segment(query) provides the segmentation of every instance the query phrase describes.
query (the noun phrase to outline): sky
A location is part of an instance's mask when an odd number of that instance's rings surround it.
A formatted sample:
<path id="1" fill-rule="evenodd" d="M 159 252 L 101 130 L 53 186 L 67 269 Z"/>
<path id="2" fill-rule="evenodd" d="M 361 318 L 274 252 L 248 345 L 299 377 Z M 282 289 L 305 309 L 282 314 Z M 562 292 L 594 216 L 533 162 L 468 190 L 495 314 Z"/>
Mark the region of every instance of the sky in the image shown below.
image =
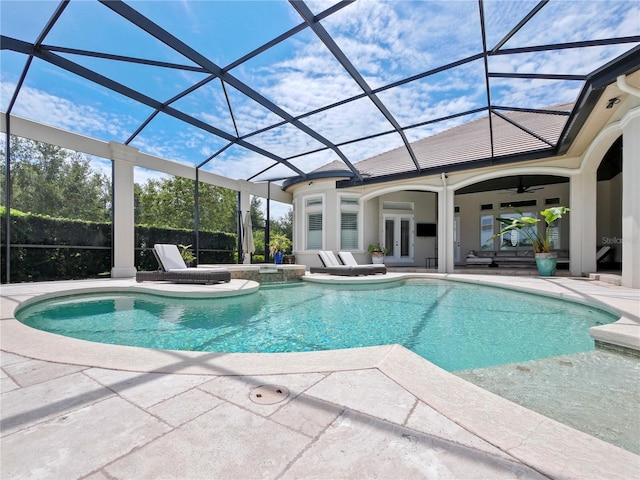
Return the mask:
<path id="1" fill-rule="evenodd" d="M 304 21 L 291 3 L 279 0 L 202 1 L 127 1 L 131 6 L 220 67 L 227 69 L 234 79 L 291 115 L 303 115 L 364 92 L 309 27 L 250 60 L 234 65 L 235 61 Z M 483 52 L 478 1 L 397 0 L 393 1 L 359 0 L 326 17 L 321 24 L 371 89 L 382 88 L 404 79 Z M 30 68 L 12 113 L 102 140 L 124 142 L 153 113 L 153 109 L 36 58 Z M 555 0 L 546 5 L 502 47 L 512 48 L 640 35 L 640 1 Z M 132 26 L 112 10 L 93 0 L 71 0 L 43 44 L 155 60 L 194 68 L 193 61 Z M 488 99 L 482 58 L 376 94 L 402 128 L 486 106 Z M 369 99 L 365 98 L 302 117 L 301 122 L 335 144 L 342 144 L 340 151 L 353 163 L 402 145 L 402 140 L 390 123 Z M 220 79 L 214 79 L 170 105 L 234 137 L 279 123 L 283 119 L 226 83 L 227 103 Z M 62 57 L 97 72 L 160 102 L 166 102 L 209 76 L 192 68 L 163 68 L 57 52 Z M 160 113 L 129 143 L 143 152 L 196 166 L 229 144 L 226 140 Z M 636 43 L 488 57 L 489 72 L 587 74 L 634 47 Z M 575 101 L 583 83 L 577 81 L 492 78 L 489 88 L 492 105 L 537 108 Z M 321 142 L 289 124 L 246 137 L 248 143 L 286 159 L 305 173 L 339 158 L 335 151 L 324 149 Z M 39 36 L 59 2 L 0 0 L 1 35 L 31 42 Z M 487 47 L 495 46 L 538 2 L 512 0 L 484 0 Z M 203 169 L 232 178 L 250 178 L 276 163 L 271 159 L 234 144 L 216 156 Z M 13 51 L 1 50 L 0 109 L 6 112 L 27 57 Z M 406 129 L 406 136 L 411 142 L 476 118 L 477 114 Z M 271 179 L 295 175 L 287 166 L 276 166 L 255 179 Z M 337 3 L 332 1 L 310 1 L 305 3 L 315 15 Z M 380 136 L 362 141 L 354 141 L 371 134 Z"/>

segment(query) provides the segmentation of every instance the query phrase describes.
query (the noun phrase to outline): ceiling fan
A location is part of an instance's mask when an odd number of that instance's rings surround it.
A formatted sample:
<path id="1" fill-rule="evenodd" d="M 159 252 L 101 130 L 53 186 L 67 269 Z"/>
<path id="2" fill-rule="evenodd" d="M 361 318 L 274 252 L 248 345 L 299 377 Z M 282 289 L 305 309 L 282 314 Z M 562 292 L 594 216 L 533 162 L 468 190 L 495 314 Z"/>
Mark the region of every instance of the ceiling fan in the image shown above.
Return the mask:
<path id="1" fill-rule="evenodd" d="M 523 182 L 523 176 L 518 176 L 518 186 L 515 188 L 508 188 L 504 190 L 510 191 L 512 195 L 517 194 L 531 193 L 538 190 L 544 189 L 544 186 L 537 186 L 539 187 L 531 186 L 525 186 Z"/>

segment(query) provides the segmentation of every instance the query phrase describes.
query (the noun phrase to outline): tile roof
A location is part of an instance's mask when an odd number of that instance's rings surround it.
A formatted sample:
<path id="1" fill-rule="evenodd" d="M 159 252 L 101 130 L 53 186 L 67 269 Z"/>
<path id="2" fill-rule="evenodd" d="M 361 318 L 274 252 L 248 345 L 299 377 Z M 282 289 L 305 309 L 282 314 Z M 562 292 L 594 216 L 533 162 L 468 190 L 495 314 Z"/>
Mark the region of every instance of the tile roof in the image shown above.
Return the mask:
<path id="1" fill-rule="evenodd" d="M 565 103 L 540 112 L 526 111 L 507 111 L 499 113 L 521 127 L 515 125 L 495 114 L 491 117 L 492 129 L 489 129 L 489 117 L 485 116 L 464 124 L 411 143 L 420 166 L 421 170 L 425 170 L 503 156 L 548 149 L 556 144 L 569 117 L 573 104 Z M 400 174 L 415 171 L 415 167 L 405 147 L 399 147 L 354 164 L 364 177 L 375 177 Z M 337 162 L 333 162 L 315 171 L 326 171 L 331 164 L 331 170 L 337 170 Z M 491 151 L 490 131 L 493 131 L 494 151 Z"/>

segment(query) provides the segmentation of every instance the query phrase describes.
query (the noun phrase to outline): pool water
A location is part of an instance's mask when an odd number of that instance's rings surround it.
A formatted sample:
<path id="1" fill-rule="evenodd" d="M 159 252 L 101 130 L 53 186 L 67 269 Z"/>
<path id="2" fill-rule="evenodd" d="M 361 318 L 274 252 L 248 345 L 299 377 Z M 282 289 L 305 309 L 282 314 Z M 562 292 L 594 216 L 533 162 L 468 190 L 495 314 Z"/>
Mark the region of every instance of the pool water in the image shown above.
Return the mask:
<path id="1" fill-rule="evenodd" d="M 448 371 L 485 367 L 592 350 L 594 343 L 588 332 L 590 327 L 614 322 L 616 317 L 598 309 L 561 300 L 484 286 L 435 280 L 410 280 L 393 284 L 358 286 L 329 286 L 304 283 L 286 287 L 262 287 L 258 292 L 245 296 L 210 299 L 180 299 L 141 294 L 99 294 L 58 298 L 35 304 L 19 311 L 16 318 L 31 327 L 88 341 L 163 349 L 226 352 L 294 352 L 328 350 L 399 343 Z"/>
<path id="2" fill-rule="evenodd" d="M 459 371 L 455 375 L 532 410 L 636 454 L 640 456 L 640 424 L 637 408 L 640 403 L 640 358 L 599 348 L 590 351 L 549 358 L 533 360 L 522 363 Z"/>

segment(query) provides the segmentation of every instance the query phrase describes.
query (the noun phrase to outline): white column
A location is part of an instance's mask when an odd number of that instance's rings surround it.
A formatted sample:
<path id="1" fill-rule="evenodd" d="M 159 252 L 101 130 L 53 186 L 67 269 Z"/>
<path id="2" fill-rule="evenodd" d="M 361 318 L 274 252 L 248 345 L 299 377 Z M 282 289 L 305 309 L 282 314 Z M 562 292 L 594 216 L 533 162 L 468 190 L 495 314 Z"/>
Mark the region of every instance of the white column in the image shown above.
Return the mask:
<path id="1" fill-rule="evenodd" d="M 110 142 L 111 158 L 113 162 L 113 247 L 113 267 L 111 271 L 111 278 L 135 277 L 136 272 L 134 261 L 134 180 L 133 169 L 138 153 L 138 149 L 114 142 Z"/>
<path id="2" fill-rule="evenodd" d="M 250 211 L 251 202 L 250 195 L 250 190 L 247 188 L 248 182 L 239 181 L 240 189 L 240 202 L 239 209 L 242 213 L 241 224 L 242 225 L 244 220 L 244 216 Z M 251 264 L 251 257 L 244 252 L 244 257 L 243 264 Z M 244 236 L 244 232 L 242 232 L 242 236 Z M 245 182 L 247 185 L 243 185 Z"/>
<path id="3" fill-rule="evenodd" d="M 634 288 L 640 288 L 640 165 L 640 114 L 636 110 L 623 125 L 623 152 L 622 209 L 622 235 L 623 239 L 622 250 L 622 286 Z"/>
<path id="4" fill-rule="evenodd" d="M 438 273 L 452 273 L 454 270 L 454 254 L 453 231 L 454 205 L 454 191 L 445 186 L 438 194 Z"/>
<path id="5" fill-rule="evenodd" d="M 567 216 L 570 226 L 569 230 L 570 240 L 569 250 L 570 254 L 570 273 L 575 276 L 581 276 L 596 271 L 596 252 L 597 234 L 595 216 L 597 209 L 597 171 L 586 170 L 570 178 L 570 206 L 572 210 Z"/>

